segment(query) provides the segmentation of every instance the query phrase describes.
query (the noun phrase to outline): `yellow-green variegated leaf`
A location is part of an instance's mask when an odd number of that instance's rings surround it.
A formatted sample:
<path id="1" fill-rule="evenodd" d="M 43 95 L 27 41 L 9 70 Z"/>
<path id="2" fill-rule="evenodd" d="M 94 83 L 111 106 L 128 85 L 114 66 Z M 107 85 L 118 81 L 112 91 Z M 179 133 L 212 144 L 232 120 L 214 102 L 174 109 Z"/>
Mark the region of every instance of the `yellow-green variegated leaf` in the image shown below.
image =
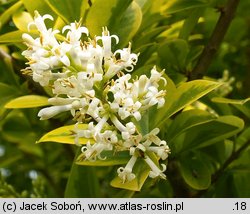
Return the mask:
<path id="1" fill-rule="evenodd" d="M 129 161 L 130 157 L 130 156 L 128 151 L 125 151 L 114 153 L 114 151 L 104 151 L 103 153 L 102 151 L 101 157 L 105 159 L 98 159 L 95 161 L 91 161 L 85 160 L 84 155 L 85 154 L 80 154 L 77 159 L 76 162 L 76 164 L 80 165 L 89 166 L 109 166 L 126 164 Z"/>
<path id="2" fill-rule="evenodd" d="M 9 109 L 24 108 L 31 108 L 45 106 L 49 105 L 48 102 L 48 97 L 41 96 L 35 95 L 25 95 L 27 96 L 22 96 L 14 99 L 9 102 L 5 105 L 5 108 Z"/>
<path id="3" fill-rule="evenodd" d="M 0 29 L 7 23 L 13 14 L 16 11 L 22 6 L 22 2 L 18 1 L 18 2 L 14 4 L 3 12 L 0 17 Z"/>
<path id="4" fill-rule="evenodd" d="M 69 126 L 64 126 L 53 130 L 47 133 L 38 140 L 37 143 L 46 142 L 54 142 L 68 144 L 75 144 L 75 134 L 74 129 L 75 131 L 75 125 L 67 125 Z M 79 138 L 79 143 L 81 144 L 85 144 L 89 141 L 90 143 L 94 143 L 94 139 Z M 85 124 L 78 124 L 78 129 L 87 129 L 89 125 Z"/>
<path id="5" fill-rule="evenodd" d="M 242 105 L 249 101 L 250 101 L 250 98 L 242 99 L 240 100 L 236 99 L 232 99 L 221 97 L 213 97 L 212 100 L 213 102 L 220 103 L 231 104 L 235 104 Z"/>
<path id="6" fill-rule="evenodd" d="M 81 20 L 80 19 L 80 13 L 81 7 L 83 0 L 73 0 L 75 1 L 69 0 L 47 0 L 45 1 L 55 13 L 63 19 L 65 23 L 68 23 Z"/>
<path id="7" fill-rule="evenodd" d="M 22 40 L 22 36 L 23 32 L 19 30 L 14 31 L 10 32 L 0 35 L 0 43 L 20 43 L 24 40 Z"/>
<path id="8" fill-rule="evenodd" d="M 19 11 L 17 12 L 13 15 L 12 19 L 15 25 L 18 29 L 22 31 L 26 32 L 30 31 L 28 29 L 28 24 L 31 22 L 33 22 L 33 19 L 30 13 L 23 11 Z"/>
<path id="9" fill-rule="evenodd" d="M 205 80 L 196 80 L 188 82 L 182 84 L 172 93 L 168 93 L 168 90 L 165 99 L 165 105 L 161 108 L 157 114 L 156 119 L 150 124 L 152 128 L 161 126 L 168 118 L 177 112 L 181 110 L 192 103 L 210 92 L 221 85 L 221 83 Z"/>

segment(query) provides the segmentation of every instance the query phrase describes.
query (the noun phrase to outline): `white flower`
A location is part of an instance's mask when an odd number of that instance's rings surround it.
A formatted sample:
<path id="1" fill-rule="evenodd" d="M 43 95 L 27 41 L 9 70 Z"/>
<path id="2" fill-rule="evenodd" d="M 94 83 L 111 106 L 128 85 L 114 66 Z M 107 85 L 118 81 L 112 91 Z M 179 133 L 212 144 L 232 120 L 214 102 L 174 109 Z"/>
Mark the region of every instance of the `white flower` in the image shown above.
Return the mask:
<path id="1" fill-rule="evenodd" d="M 170 154 L 170 150 L 169 147 L 165 141 L 161 141 L 160 145 L 158 146 L 152 146 L 146 147 L 146 150 L 149 151 L 154 152 L 157 156 L 163 160 L 167 159 L 169 154 Z"/>
<path id="2" fill-rule="evenodd" d="M 136 129 L 135 125 L 131 122 L 127 123 L 125 127 L 119 120 L 118 120 L 116 116 L 112 115 L 110 119 L 111 119 L 111 120 L 115 126 L 121 133 L 122 134 L 122 138 L 125 140 L 127 140 L 135 133 Z"/>
<path id="3" fill-rule="evenodd" d="M 119 177 L 121 178 L 123 183 L 132 181 L 136 177 L 134 173 L 132 172 L 133 170 L 133 168 L 136 162 L 137 158 L 135 155 L 133 155 L 125 167 L 122 167 L 118 168 L 117 172 Z"/>
<path id="4" fill-rule="evenodd" d="M 149 174 L 149 177 L 154 178 L 159 177 L 163 179 L 166 179 L 166 175 L 163 173 L 166 169 L 166 165 L 165 164 L 161 164 L 161 165 L 163 169 L 161 170 L 157 167 L 155 163 L 146 155 L 145 155 L 144 159 L 146 163 L 147 163 L 151 170 Z"/>
<path id="5" fill-rule="evenodd" d="M 42 71 L 38 70 L 35 72 L 34 72 L 32 76 L 34 81 L 39 83 L 42 86 L 46 86 L 50 83 L 49 82 L 53 77 L 53 76 L 50 70 L 46 71 Z"/>
<path id="6" fill-rule="evenodd" d="M 68 40 L 72 45 L 73 43 L 73 45 L 78 43 L 82 35 L 83 34 L 84 34 L 88 35 L 89 33 L 88 29 L 86 27 L 82 27 L 81 28 L 80 23 L 72 23 L 69 25 L 67 25 L 63 27 L 62 32 L 64 33 L 67 29 L 68 31 L 67 36 L 66 36 Z"/>
<path id="7" fill-rule="evenodd" d="M 164 172 L 167 167 L 162 163 L 163 170 L 159 169 L 158 165 L 149 158 L 148 153 L 153 153 L 160 159 L 164 160 L 168 157 L 170 150 L 166 142 L 162 140 L 157 136 L 159 129 L 155 128 L 149 133 L 143 136 L 137 129 L 135 120 L 140 121 L 145 110 L 156 104 L 158 108 L 163 106 L 165 102 L 165 89 L 159 89 L 161 79 L 166 86 L 166 80 L 163 76 L 164 71 L 160 72 L 154 66 L 151 70 L 151 76 L 141 75 L 139 78 L 131 79 L 131 75 L 123 72 L 131 72 L 138 61 L 139 54 L 131 53 L 131 42 L 126 48 L 116 50 L 111 46 L 114 39 L 116 44 L 120 41 L 117 35 L 111 35 L 105 26 L 101 35 L 90 39 L 88 29 L 76 22 L 63 27 L 62 32 L 66 34 L 64 41 L 58 41 L 57 36 L 60 32 L 51 28 L 47 29 L 44 20 L 49 19 L 54 20 L 50 15 L 41 16 L 38 12 L 35 12 L 35 17 L 33 22 L 28 25 L 29 30 L 34 25 L 39 32 L 39 36 L 34 38 L 25 32 L 22 37 L 28 49 L 22 53 L 28 60 L 28 66 L 25 71 L 30 72 L 34 81 L 38 82 L 41 86 L 49 86 L 54 96 L 47 101 L 52 105 L 39 111 L 38 116 L 43 120 L 51 118 L 63 112 L 69 111 L 76 122 L 74 130 L 75 143 L 80 146 L 79 139 L 82 138 L 89 139 L 86 145 L 82 147 L 83 158 L 88 161 L 93 161 L 106 158 L 103 154 L 107 151 L 119 152 L 120 151 L 130 151 L 131 158 L 125 167 L 120 167 L 117 172 L 123 183 L 131 181 L 137 176 L 133 173 L 133 168 L 138 158 L 143 158 L 150 168 L 149 176 L 153 178 L 158 177 L 165 178 Z M 77 125 L 83 123 L 88 123 L 88 127 L 84 129 Z"/>
<path id="8" fill-rule="evenodd" d="M 123 68 L 127 71 L 129 72 L 133 71 L 134 67 L 136 64 L 138 60 L 138 55 L 133 53 L 131 53 L 131 44 L 130 42 L 128 48 L 123 48 L 125 49 L 115 51 L 114 54 L 115 56 L 118 55 L 120 56 L 117 63 Z"/>
<path id="9" fill-rule="evenodd" d="M 96 142 L 95 144 L 91 145 L 89 141 L 86 145 L 81 148 L 81 150 L 84 155 L 86 160 L 93 161 L 97 160 L 96 159 L 96 158 L 101 159 L 106 159 L 102 157 L 101 158 L 101 154 L 105 149 L 105 151 L 110 150 L 112 150 L 112 145 L 110 144 L 104 143 L 100 143 Z"/>
<path id="10" fill-rule="evenodd" d="M 72 105 L 70 104 L 66 105 L 58 106 L 53 106 L 45 108 L 39 111 L 38 116 L 39 116 L 41 120 L 45 120 L 53 117 L 58 114 L 62 112 L 69 111 L 72 107 Z"/>
<path id="11" fill-rule="evenodd" d="M 39 11 L 34 11 L 35 16 L 34 18 L 34 22 L 29 23 L 28 26 L 28 28 L 29 30 L 32 25 L 35 25 L 38 31 L 42 33 L 46 33 L 47 32 L 47 28 L 44 22 L 44 20 L 49 19 L 53 21 L 54 20 L 52 16 L 48 14 L 47 14 L 43 16 L 42 16 L 37 12 Z"/>
<path id="12" fill-rule="evenodd" d="M 104 27 L 103 29 L 102 36 L 97 36 L 96 39 L 97 43 L 100 39 L 102 41 L 104 56 L 104 58 L 107 58 L 111 56 L 112 55 L 111 46 L 111 41 L 113 37 L 116 41 L 116 44 L 118 44 L 119 40 L 118 36 L 114 35 L 111 35 L 110 37 L 110 33 L 107 28 L 108 27 Z"/>
<path id="13" fill-rule="evenodd" d="M 151 84 L 155 86 L 156 87 L 160 86 L 159 85 L 158 82 L 161 80 L 163 80 L 165 86 L 167 84 L 167 80 L 163 77 L 162 76 L 164 73 L 164 69 L 161 73 L 156 70 L 156 66 L 155 65 L 151 71 L 151 75 L 150 80 Z"/>

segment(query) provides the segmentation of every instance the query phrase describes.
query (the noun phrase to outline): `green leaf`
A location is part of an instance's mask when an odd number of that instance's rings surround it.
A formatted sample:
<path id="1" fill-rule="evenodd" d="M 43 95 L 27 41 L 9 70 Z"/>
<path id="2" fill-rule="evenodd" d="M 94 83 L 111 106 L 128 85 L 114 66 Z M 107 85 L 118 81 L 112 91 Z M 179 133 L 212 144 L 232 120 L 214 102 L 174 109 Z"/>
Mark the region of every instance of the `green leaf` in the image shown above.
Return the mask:
<path id="1" fill-rule="evenodd" d="M 14 142 L 19 149 L 19 150 L 24 151 L 27 153 L 34 155 L 41 156 L 42 152 L 40 147 L 34 144 L 36 140 L 38 137 L 36 132 L 31 125 L 29 120 L 28 119 L 21 111 L 17 110 L 16 111 L 12 111 L 5 119 L 3 122 L 2 129 L 2 134 L 5 139 L 9 142 Z"/>
<path id="2" fill-rule="evenodd" d="M 35 95 L 27 95 L 25 96 L 19 97 L 13 100 L 12 100 L 5 105 L 5 108 L 9 109 L 20 108 L 32 108 L 36 107 L 47 106 L 48 104 L 48 97 L 41 96 Z"/>
<path id="3" fill-rule="evenodd" d="M 233 136 L 243 129 L 244 125 L 244 121 L 236 116 L 229 115 L 227 116 L 222 116 L 215 120 L 209 121 L 189 129 L 185 136 L 181 150 L 182 151 L 186 151 L 195 149 L 205 147 L 214 143 L 223 141 L 225 139 L 229 138 Z"/>
<path id="4" fill-rule="evenodd" d="M 250 98 L 243 99 L 239 100 L 235 99 L 231 99 L 222 97 L 213 97 L 211 100 L 214 102 L 219 103 L 234 104 L 242 105 L 248 102 L 249 100 L 250 102 Z"/>
<path id="5" fill-rule="evenodd" d="M 211 100 L 215 103 L 219 103 L 218 107 L 222 107 L 222 109 L 228 108 L 228 106 L 226 105 L 221 105 L 224 104 L 230 104 L 241 112 L 249 118 L 250 118 L 250 98 L 242 99 L 232 99 L 221 97 L 213 97 Z"/>
<path id="6" fill-rule="evenodd" d="M 92 166 L 80 166 L 76 164 L 73 162 L 71 169 L 64 196 L 67 198 L 91 198 L 100 197 L 100 188 L 97 176 L 97 174 L 94 167 Z M 78 157 L 81 152 L 79 148 L 78 151 L 75 157 L 76 158 Z"/>
<path id="7" fill-rule="evenodd" d="M 54 12 L 59 16 L 67 23 L 68 23 L 81 20 L 80 19 L 81 6 L 83 1 L 84 0 L 46 0 L 45 2 L 49 5 Z"/>
<path id="8" fill-rule="evenodd" d="M 138 30 L 141 24 L 142 18 L 142 13 L 140 7 L 134 2 L 132 2 L 132 3 L 127 9 L 119 22 L 116 22 L 116 23 L 113 29 L 114 34 L 118 35 L 119 37 L 120 43 L 119 41 L 118 47 L 121 48 L 127 45 L 132 39 Z"/>
<path id="9" fill-rule="evenodd" d="M 192 154 L 188 156 L 187 155 L 182 157 L 179 162 L 180 173 L 187 184 L 193 188 L 199 190 L 207 189 L 210 185 L 211 181 L 211 177 L 209 169 L 203 159 L 197 155 L 192 155 Z"/>
<path id="10" fill-rule="evenodd" d="M 188 40 L 189 37 L 192 32 L 192 31 L 196 25 L 200 17 L 204 11 L 200 8 L 196 9 L 195 9 L 191 12 L 193 13 L 190 13 L 189 17 L 186 18 L 182 27 L 179 34 L 179 38 L 182 39 Z"/>
<path id="11" fill-rule="evenodd" d="M 64 126 L 53 130 L 47 133 L 40 138 L 37 142 L 37 143 L 46 142 L 53 142 L 69 144 L 75 144 L 75 137 L 74 135 L 75 125 L 67 125 L 69 126 Z M 91 144 L 94 141 L 91 139 L 79 138 L 79 143 L 82 144 L 86 144 L 89 140 Z M 81 129 L 87 129 L 89 125 L 85 124 L 78 124 L 78 128 Z"/>
<path id="12" fill-rule="evenodd" d="M 22 38 L 22 36 L 23 32 L 19 30 L 15 31 L 14 31 L 6 33 L 0 36 L 0 43 L 19 43 L 23 41 Z"/>
<path id="13" fill-rule="evenodd" d="M 18 29 L 22 31 L 26 32 L 30 31 L 28 29 L 28 24 L 33 21 L 33 19 L 31 15 L 30 14 L 30 13 L 24 11 L 20 11 L 16 13 L 15 13 L 12 18 L 15 25 Z"/>
<path id="14" fill-rule="evenodd" d="M 231 171 L 233 175 L 234 185 L 236 190 L 237 196 L 237 197 L 244 198 L 249 198 L 250 196 L 249 192 L 250 186 L 249 180 L 250 174 L 250 167 L 239 167 L 239 168 L 231 170 L 229 171 Z"/>
<path id="15" fill-rule="evenodd" d="M 107 26 L 109 31 L 114 34 L 119 36 L 119 45 L 116 47 L 124 47 L 132 38 L 138 30 L 141 23 L 142 15 L 140 7 L 136 3 L 129 0 L 125 0 L 121 1 L 117 0 L 111 0 L 104 3 L 100 0 L 96 0 L 91 7 L 88 13 L 86 20 L 86 25 L 93 37 L 94 35 L 100 35 L 102 31 L 102 27 Z"/>
<path id="16" fill-rule="evenodd" d="M 34 11 L 36 10 L 42 15 L 49 14 L 55 18 L 55 14 L 52 10 L 46 3 L 44 0 L 21 0 L 23 3 L 28 12 L 33 16 L 34 15 Z"/>
<path id="17" fill-rule="evenodd" d="M 169 14 L 180 12 L 186 10 L 194 8 L 204 7 L 208 5 L 208 2 L 203 0 L 172 0 L 167 5 L 165 12 Z"/>
<path id="18" fill-rule="evenodd" d="M 15 97 L 18 96 L 18 93 L 16 88 L 12 86 L 0 82 L 0 116 L 1 114 L 4 109 L 4 105 L 9 101 Z"/>
<path id="19" fill-rule="evenodd" d="M 11 16 L 22 6 L 22 2 L 20 1 L 19 1 L 13 5 L 6 10 L 5 11 L 5 12 L 1 14 L 0 19 L 0 30 L 6 22 L 11 19 Z"/>
<path id="20" fill-rule="evenodd" d="M 102 31 L 102 27 L 103 27 L 107 26 L 109 30 L 113 33 L 114 33 L 112 30 L 115 23 L 115 22 L 119 22 L 122 16 L 125 12 L 125 11 L 128 7 L 132 1 L 133 0 L 125 0 L 121 1 L 117 0 L 110 0 L 105 2 L 105 3 L 101 0 L 97 0 L 95 1 L 94 1 L 88 13 L 86 20 L 86 25 L 92 35 L 92 36 L 99 35 L 100 35 Z"/>
<path id="21" fill-rule="evenodd" d="M 98 159 L 94 161 L 90 161 L 86 160 L 85 159 L 83 154 L 79 155 L 76 161 L 76 164 L 80 165 L 91 166 L 109 166 L 126 164 L 129 161 L 130 157 L 129 152 L 125 151 L 114 153 L 114 151 L 105 151 L 101 153 L 101 157 L 105 158 L 103 159 Z"/>
<path id="22" fill-rule="evenodd" d="M 165 98 L 166 103 L 158 112 L 154 123 L 151 123 L 152 127 L 158 127 L 164 124 L 164 123 L 168 118 L 174 114 L 200 98 L 221 85 L 221 84 L 216 82 L 204 80 L 195 80 L 193 81 L 187 82 L 182 84 L 174 91 L 172 93 L 167 91 L 167 94 Z"/>
<path id="23" fill-rule="evenodd" d="M 189 50 L 188 44 L 185 40 L 179 39 L 174 39 L 176 40 L 168 41 L 160 46 L 158 50 L 158 52 L 162 66 L 165 67 L 169 67 L 170 65 L 174 69 L 178 71 L 183 71 L 186 65 L 186 60 Z"/>
<path id="24" fill-rule="evenodd" d="M 248 141 L 250 140 L 250 127 L 245 127 L 244 129 L 237 138 L 236 141 L 236 149 L 238 149 L 244 144 Z"/>
<path id="25" fill-rule="evenodd" d="M 144 32 L 142 33 L 144 34 L 136 34 L 139 36 L 136 36 L 136 40 L 134 41 L 133 42 L 133 46 L 135 49 L 139 48 L 144 45 L 147 44 L 151 43 L 153 39 L 154 41 L 156 37 L 165 30 L 169 28 L 169 26 L 159 26 L 161 27 L 157 27 L 149 30 L 150 31 Z"/>
<path id="26" fill-rule="evenodd" d="M 182 133 L 193 127 L 206 123 L 215 119 L 215 116 L 206 111 L 201 110 L 197 109 L 193 109 L 193 110 L 184 111 L 178 115 L 177 116 L 173 121 L 169 127 L 166 133 L 166 139 L 170 146 L 172 142 L 173 144 L 175 139 L 175 138 Z"/>

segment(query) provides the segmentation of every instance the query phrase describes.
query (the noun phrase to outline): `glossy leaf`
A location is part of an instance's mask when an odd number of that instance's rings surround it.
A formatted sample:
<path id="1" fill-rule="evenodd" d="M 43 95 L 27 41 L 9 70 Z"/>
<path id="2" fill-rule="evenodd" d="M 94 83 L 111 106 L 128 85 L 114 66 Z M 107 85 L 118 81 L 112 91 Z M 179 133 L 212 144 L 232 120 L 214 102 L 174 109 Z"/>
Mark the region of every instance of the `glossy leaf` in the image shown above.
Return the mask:
<path id="1" fill-rule="evenodd" d="M 136 3 L 129 0 L 120 1 L 118 0 L 112 0 L 105 2 L 104 5 L 102 0 L 98 0 L 94 2 L 89 11 L 86 20 L 86 25 L 90 31 L 92 36 L 97 35 L 101 35 L 102 27 L 107 26 L 109 31 L 114 34 L 119 36 L 119 43 L 117 47 L 123 47 L 127 45 L 139 28 L 141 23 L 142 15 L 140 7 Z"/>
<path id="2" fill-rule="evenodd" d="M 169 144 L 174 143 L 175 137 L 176 137 L 182 133 L 193 127 L 198 126 L 204 123 L 206 123 L 215 119 L 215 116 L 208 112 L 202 110 L 194 109 L 192 110 L 184 111 L 176 117 L 169 127 L 166 133 L 166 137 Z"/>
<path id="3" fill-rule="evenodd" d="M 129 161 L 130 157 L 129 153 L 127 151 L 114 153 L 114 151 L 104 151 L 103 153 L 102 151 L 101 157 L 105 159 L 97 159 L 96 161 L 92 161 L 84 160 L 84 156 L 83 154 L 79 155 L 76 161 L 76 164 L 80 165 L 91 166 L 109 166 L 125 164 Z"/>
<path id="4" fill-rule="evenodd" d="M 46 2 L 56 14 L 62 18 L 65 22 L 66 23 L 68 23 L 81 20 L 80 19 L 81 6 L 83 1 L 84 0 L 46 0 Z"/>
<path id="5" fill-rule="evenodd" d="M 23 32 L 18 30 L 16 31 L 9 32 L 1 35 L 0 36 L 0 43 L 21 43 L 22 41 L 22 36 Z"/>
<path id="6" fill-rule="evenodd" d="M 14 87 L 0 82 L 0 116 L 4 109 L 5 108 L 3 108 L 6 103 L 15 97 L 18 96 L 18 92 L 17 91 L 15 87 L 14 89 Z"/>
<path id="7" fill-rule="evenodd" d="M 249 181 L 250 173 L 250 167 L 239 167 L 235 169 L 232 169 L 231 171 L 233 175 L 234 185 L 236 190 L 237 196 L 238 197 L 242 198 L 246 198 L 249 197 L 249 193 L 250 185 Z"/>
<path id="8" fill-rule="evenodd" d="M 186 156 L 181 159 L 179 163 L 180 171 L 181 174 L 186 183 L 193 188 L 199 190 L 207 189 L 209 186 L 211 182 L 211 176 L 209 170 L 209 169 L 204 162 L 203 159 L 198 156 L 193 156 L 189 155 L 191 156 Z"/>
<path id="9" fill-rule="evenodd" d="M 184 40 L 180 39 L 174 39 L 176 40 L 172 40 L 168 41 L 160 46 L 158 50 L 158 53 L 160 58 L 161 64 L 164 66 L 162 67 L 167 67 L 171 66 L 174 69 L 178 71 L 180 71 L 184 70 L 185 66 L 186 59 L 189 51 L 188 43 Z"/>
<path id="10" fill-rule="evenodd" d="M 113 31 L 113 27 L 115 23 L 115 22 L 119 22 L 122 16 L 132 1 L 133 0 L 125 0 L 121 1 L 117 0 L 110 0 L 105 2 L 105 5 L 102 0 L 98 0 L 94 1 L 88 13 L 86 20 L 86 25 L 93 37 L 95 35 L 100 35 L 102 31 L 102 27 L 103 27 L 107 26 L 111 32 L 111 33 L 115 33 Z"/>
<path id="11" fill-rule="evenodd" d="M 41 148 L 39 146 L 35 145 L 35 142 L 38 137 L 37 133 L 33 130 L 29 120 L 28 119 L 21 111 L 17 110 L 16 111 L 12 111 L 5 119 L 3 122 L 2 129 L 4 139 L 9 141 L 15 143 L 19 150 L 23 151 L 27 154 L 33 154 L 31 155 L 41 156 L 42 154 Z"/>
<path id="12" fill-rule="evenodd" d="M 5 105 L 5 108 L 9 109 L 20 108 L 32 108 L 36 107 L 47 106 L 48 104 L 48 97 L 41 96 L 35 95 L 27 95 L 25 96 L 19 97 L 13 100 L 12 100 Z"/>
<path id="13" fill-rule="evenodd" d="M 247 143 L 250 139 L 250 127 L 245 127 L 243 131 L 239 134 L 236 140 L 236 149 L 240 148 L 243 144 Z"/>
<path id="14" fill-rule="evenodd" d="M 22 2 L 20 1 L 19 1 L 13 5 L 6 10 L 5 11 L 5 12 L 1 14 L 0 19 L 0 30 L 6 22 L 11 19 L 11 18 L 13 14 L 14 13 L 22 6 Z"/>
<path id="15" fill-rule="evenodd" d="M 51 8 L 46 4 L 44 0 L 21 0 L 23 3 L 28 12 L 33 16 L 34 15 L 34 11 L 36 10 L 42 15 L 48 14 L 52 15 L 55 19 L 55 14 Z"/>
<path id="16" fill-rule="evenodd" d="M 141 24 L 142 18 L 142 13 L 140 7 L 134 2 L 132 2 L 132 3 L 127 9 L 119 22 L 116 22 L 115 27 L 114 25 L 114 30 L 113 32 L 119 36 L 120 40 L 118 47 L 121 48 L 127 45 L 132 39 L 138 30 Z"/>
<path id="17" fill-rule="evenodd" d="M 203 0 L 188 0 L 190 1 L 182 0 L 174 0 L 167 3 L 169 4 L 166 4 L 166 7 L 165 12 L 169 14 L 180 12 L 182 11 L 191 9 L 196 8 L 208 6 L 206 5 L 209 3 Z"/>
<path id="18" fill-rule="evenodd" d="M 229 116 L 222 116 L 215 120 L 209 121 L 198 126 L 191 128 L 186 134 L 183 143 L 181 151 L 186 151 L 199 148 L 204 147 L 231 137 L 233 136 L 243 129 L 244 125 L 244 121 L 241 119 L 235 116 L 227 115 Z"/>
<path id="19" fill-rule="evenodd" d="M 75 137 L 74 135 L 75 125 L 67 125 L 69 126 L 64 126 L 53 130 L 47 133 L 38 140 L 37 143 L 46 142 L 53 142 L 69 144 L 75 144 Z M 79 138 L 79 143 L 82 144 L 86 144 L 89 140 L 89 142 L 93 143 L 93 140 L 89 139 L 81 138 Z M 81 129 L 87 129 L 89 125 L 85 124 L 78 124 L 78 128 Z"/>
<path id="20" fill-rule="evenodd" d="M 158 111 L 155 122 L 151 124 L 153 128 L 154 127 L 158 127 L 162 125 L 168 118 L 174 114 L 200 98 L 216 88 L 220 86 L 220 84 L 219 83 L 205 80 L 195 80 L 193 81 L 184 83 L 179 86 L 174 93 L 167 92 L 167 94 L 165 98 L 166 102 L 164 106 Z"/>
<path id="21" fill-rule="evenodd" d="M 200 17 L 204 11 L 202 9 L 198 8 L 198 9 L 193 10 L 189 17 L 188 16 L 184 23 L 182 28 L 181 29 L 179 34 L 179 38 L 182 39 L 188 40 L 189 37 L 193 29 L 196 25 Z"/>
<path id="22" fill-rule="evenodd" d="M 239 100 L 235 99 L 231 99 L 222 97 L 214 97 L 213 96 L 212 101 L 218 103 L 234 104 L 242 105 L 248 102 L 249 100 L 250 102 L 250 98 Z"/>
<path id="23" fill-rule="evenodd" d="M 24 11 L 20 11 L 16 13 L 15 13 L 12 18 L 15 25 L 18 29 L 22 31 L 26 32 L 30 31 L 28 29 L 28 24 L 33 21 L 33 19 L 31 15 L 30 14 L 30 13 Z"/>

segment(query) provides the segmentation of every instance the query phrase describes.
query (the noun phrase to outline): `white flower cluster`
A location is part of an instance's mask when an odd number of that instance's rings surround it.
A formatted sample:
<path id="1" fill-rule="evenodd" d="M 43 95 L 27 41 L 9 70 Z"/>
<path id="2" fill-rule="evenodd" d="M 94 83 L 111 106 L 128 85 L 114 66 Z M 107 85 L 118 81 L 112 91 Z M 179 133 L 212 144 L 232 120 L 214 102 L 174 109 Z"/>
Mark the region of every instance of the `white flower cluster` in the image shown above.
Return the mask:
<path id="1" fill-rule="evenodd" d="M 131 158 L 125 167 L 118 168 L 118 176 L 125 182 L 133 180 L 136 176 L 133 172 L 133 166 L 138 158 L 143 158 L 151 170 L 149 176 L 153 178 L 158 177 L 165 178 L 164 172 L 167 167 L 162 163 L 162 169 L 150 158 L 148 154 L 153 152 L 158 158 L 164 160 L 167 158 L 170 151 L 166 142 L 159 139 L 157 135 L 160 129 L 156 128 L 144 136 L 137 130 L 136 125 L 132 121 L 140 121 L 142 117 L 142 113 L 153 105 L 160 107 L 164 105 L 165 90 L 158 90 L 160 80 L 167 81 L 162 77 L 163 73 L 158 72 L 155 67 L 151 71 L 151 76 L 148 78 L 145 74 L 134 80 L 131 79 L 131 75 L 122 72 L 132 72 L 138 60 L 138 55 L 131 52 L 131 44 L 126 48 L 113 51 L 112 42 L 119 43 L 119 38 L 115 35 L 111 35 L 107 28 L 103 28 L 102 36 L 97 36 L 92 39 L 88 37 L 89 33 L 87 27 L 81 27 L 80 23 L 72 23 L 64 27 L 61 32 L 67 35 L 64 40 L 60 41 L 56 38 L 63 38 L 58 30 L 47 29 L 44 19 L 54 19 L 49 15 L 42 16 L 36 11 L 33 23 L 29 23 L 29 28 L 34 26 L 39 32 L 40 36 L 35 39 L 28 34 L 23 34 L 23 39 L 29 48 L 22 53 L 28 60 L 28 66 L 25 70 L 31 72 L 34 81 L 38 82 L 42 86 L 51 86 L 54 96 L 48 100 L 52 106 L 42 109 L 37 115 L 43 120 L 48 119 L 62 112 L 70 111 L 76 123 L 75 130 L 75 142 L 79 145 L 79 138 L 84 138 L 93 139 L 95 143 L 93 144 L 89 142 L 81 148 L 85 160 L 94 161 L 98 158 L 102 160 L 102 151 L 129 151 Z M 79 129 L 78 124 L 86 121 L 90 121 L 86 130 Z"/>

